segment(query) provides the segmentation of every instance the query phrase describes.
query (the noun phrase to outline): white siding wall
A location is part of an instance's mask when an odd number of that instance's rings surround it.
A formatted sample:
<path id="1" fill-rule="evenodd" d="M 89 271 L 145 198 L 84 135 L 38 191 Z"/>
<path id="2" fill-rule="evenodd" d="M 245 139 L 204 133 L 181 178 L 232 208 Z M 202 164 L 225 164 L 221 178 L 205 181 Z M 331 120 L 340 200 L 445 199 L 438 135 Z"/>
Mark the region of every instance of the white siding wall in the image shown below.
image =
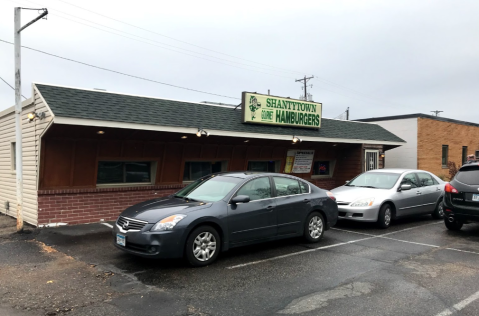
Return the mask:
<path id="1" fill-rule="evenodd" d="M 406 168 L 417 169 L 417 165 L 418 125 L 418 118 L 411 118 L 409 119 L 382 121 L 374 122 L 406 141 L 407 143 L 397 148 L 386 151 L 385 162 L 385 168 Z"/>
<path id="2" fill-rule="evenodd" d="M 35 88 L 33 102 L 28 102 L 24 101 L 22 114 L 23 156 L 23 213 L 24 221 L 37 226 L 38 205 L 37 198 L 40 151 L 40 137 L 52 119 L 51 114 Z M 12 168 L 12 162 L 11 143 L 15 141 L 15 129 L 14 112 L 9 110 L 0 113 L 0 212 L 16 217 L 16 175 Z M 46 117 L 42 120 L 37 119 L 30 123 L 28 122 L 27 115 L 31 111 L 40 112 L 45 112 Z M 5 205 L 6 200 L 10 203 L 10 210 L 6 212 Z"/>

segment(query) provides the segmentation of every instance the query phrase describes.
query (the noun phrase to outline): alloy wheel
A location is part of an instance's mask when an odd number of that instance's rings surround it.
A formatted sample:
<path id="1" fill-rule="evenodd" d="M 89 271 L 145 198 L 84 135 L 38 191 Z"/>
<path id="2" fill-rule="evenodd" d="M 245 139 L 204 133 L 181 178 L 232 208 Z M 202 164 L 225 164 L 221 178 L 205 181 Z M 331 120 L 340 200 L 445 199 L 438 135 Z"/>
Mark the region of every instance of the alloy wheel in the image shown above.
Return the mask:
<path id="1" fill-rule="evenodd" d="M 384 213 L 384 223 L 385 225 L 389 225 L 391 221 L 391 212 L 390 208 L 387 208 Z"/>
<path id="2" fill-rule="evenodd" d="M 208 232 L 203 232 L 198 234 L 194 241 L 193 246 L 193 253 L 196 259 L 203 262 L 210 260 L 213 256 L 216 251 L 216 239 L 212 233 Z"/>
<path id="3" fill-rule="evenodd" d="M 444 217 L 444 211 L 443 204 L 441 201 L 438 206 L 438 210 L 437 215 L 438 213 L 439 217 Z"/>
<path id="4" fill-rule="evenodd" d="M 322 219 L 318 216 L 314 216 L 310 219 L 309 226 L 309 232 L 310 236 L 314 239 L 316 239 L 320 238 L 323 230 L 323 224 Z"/>

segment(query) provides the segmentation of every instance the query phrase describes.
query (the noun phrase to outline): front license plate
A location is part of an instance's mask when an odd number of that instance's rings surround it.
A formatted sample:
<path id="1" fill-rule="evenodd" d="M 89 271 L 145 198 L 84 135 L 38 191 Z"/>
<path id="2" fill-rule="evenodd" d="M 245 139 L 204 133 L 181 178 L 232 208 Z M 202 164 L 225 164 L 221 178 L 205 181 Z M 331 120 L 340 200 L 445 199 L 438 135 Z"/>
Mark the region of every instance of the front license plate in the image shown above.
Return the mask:
<path id="1" fill-rule="evenodd" d="M 116 236 L 116 240 L 117 244 L 125 247 L 126 245 L 126 237 L 122 235 L 118 234 Z"/>
<path id="2" fill-rule="evenodd" d="M 479 194 L 473 194 L 472 197 L 472 201 L 474 201 L 479 202 Z"/>

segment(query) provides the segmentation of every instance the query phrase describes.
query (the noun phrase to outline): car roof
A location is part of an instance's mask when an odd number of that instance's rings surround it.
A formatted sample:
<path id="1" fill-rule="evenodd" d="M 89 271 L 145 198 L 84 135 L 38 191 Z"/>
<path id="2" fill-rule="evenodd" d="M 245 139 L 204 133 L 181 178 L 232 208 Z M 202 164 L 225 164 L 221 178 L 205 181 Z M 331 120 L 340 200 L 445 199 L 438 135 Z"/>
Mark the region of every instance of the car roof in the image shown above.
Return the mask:
<path id="1" fill-rule="evenodd" d="M 395 173 L 402 174 L 408 172 L 426 172 L 430 173 L 428 171 L 415 169 L 397 168 L 386 168 L 382 169 L 376 169 L 368 171 L 369 172 L 378 172 L 391 173 Z"/>
<path id="2" fill-rule="evenodd" d="M 264 176 L 292 176 L 290 175 L 281 173 L 265 172 L 245 171 L 231 171 L 227 172 L 222 172 L 214 173 L 214 175 L 219 175 L 229 177 L 233 177 L 245 179 L 259 176 L 263 175 Z"/>

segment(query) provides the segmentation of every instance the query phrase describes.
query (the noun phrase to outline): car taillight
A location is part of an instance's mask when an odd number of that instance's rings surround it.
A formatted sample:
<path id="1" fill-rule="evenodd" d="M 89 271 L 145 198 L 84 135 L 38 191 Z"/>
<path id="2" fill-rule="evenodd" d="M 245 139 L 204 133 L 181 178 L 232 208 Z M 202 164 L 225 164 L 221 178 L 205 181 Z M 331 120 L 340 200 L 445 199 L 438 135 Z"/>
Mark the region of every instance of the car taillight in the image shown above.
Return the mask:
<path id="1" fill-rule="evenodd" d="M 457 193 L 455 194 L 459 193 L 459 191 L 453 187 L 450 183 L 446 183 L 445 188 L 445 192 L 450 193 Z"/>
<path id="2" fill-rule="evenodd" d="M 330 198 L 334 201 L 336 201 L 336 199 L 333 193 L 329 191 L 326 192 L 326 193 L 328 196 Z"/>

